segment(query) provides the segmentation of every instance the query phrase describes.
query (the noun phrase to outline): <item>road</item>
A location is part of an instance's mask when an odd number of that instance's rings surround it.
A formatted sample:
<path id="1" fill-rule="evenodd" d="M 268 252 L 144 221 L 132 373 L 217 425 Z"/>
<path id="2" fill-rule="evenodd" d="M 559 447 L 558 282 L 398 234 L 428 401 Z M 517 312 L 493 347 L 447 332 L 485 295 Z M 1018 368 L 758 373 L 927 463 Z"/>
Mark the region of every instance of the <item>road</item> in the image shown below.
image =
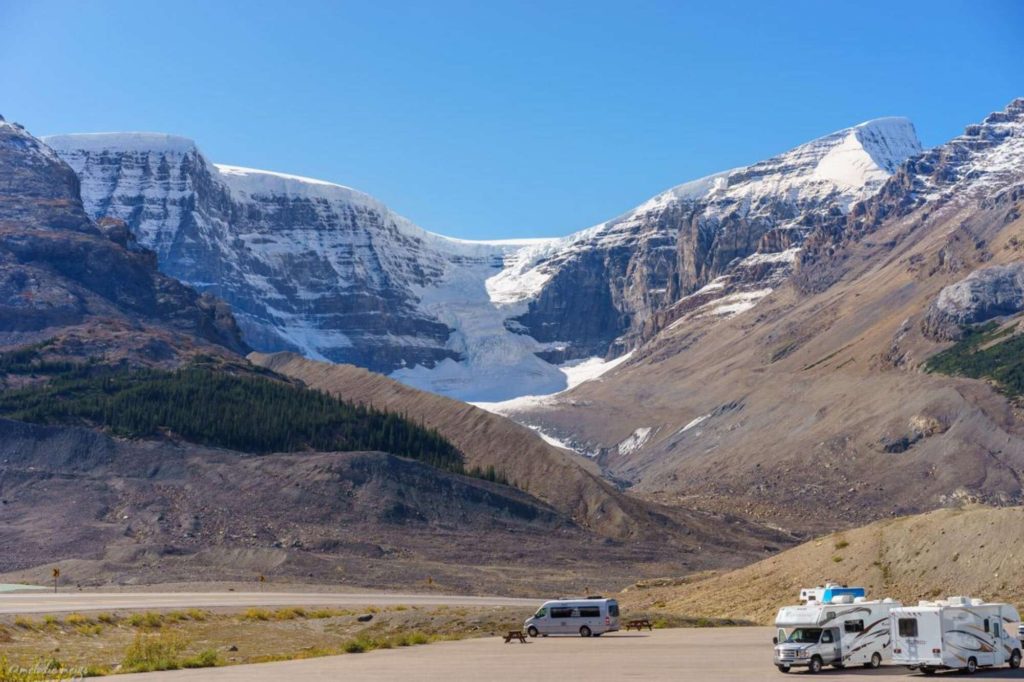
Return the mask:
<path id="1" fill-rule="evenodd" d="M 117 682 L 276 682 L 283 679 L 311 682 L 414 680 L 418 682 L 449 682 L 467 680 L 486 680 L 490 682 L 522 682 L 532 680 L 557 680 L 561 682 L 599 682 L 614 680 L 721 682 L 798 679 L 807 673 L 784 675 L 774 669 L 771 658 L 772 628 L 665 629 L 649 633 L 614 633 L 598 638 L 542 638 L 526 644 L 505 644 L 495 637 L 298 661 L 136 675 L 118 675 Z M 818 678 L 881 681 L 926 679 L 901 667 L 888 666 L 877 670 L 856 669 L 823 671 Z M 980 672 L 979 679 L 1024 679 L 1024 672 L 1004 669 Z"/>
<path id="2" fill-rule="evenodd" d="M 452 606 L 519 606 L 533 608 L 543 600 L 500 597 L 456 596 L 420 594 L 367 593 L 232 592 L 114 593 L 29 593 L 0 594 L 0 614 L 52 613 L 78 611 L 147 610 L 196 608 L 235 608 L 287 606 L 333 607 L 406 605 L 411 606 L 447 605 Z"/>

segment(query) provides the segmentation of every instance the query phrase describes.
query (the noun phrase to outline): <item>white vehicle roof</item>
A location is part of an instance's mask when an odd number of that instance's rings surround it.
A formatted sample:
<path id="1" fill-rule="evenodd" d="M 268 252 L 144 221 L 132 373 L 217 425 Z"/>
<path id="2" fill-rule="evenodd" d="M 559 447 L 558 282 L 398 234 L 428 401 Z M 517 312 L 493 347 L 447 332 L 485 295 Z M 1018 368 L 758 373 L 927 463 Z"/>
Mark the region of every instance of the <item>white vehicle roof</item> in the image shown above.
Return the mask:
<path id="1" fill-rule="evenodd" d="M 826 616 L 831 612 L 836 612 L 837 617 L 848 616 L 855 618 L 859 614 L 893 610 L 901 606 L 901 603 L 890 598 L 868 601 L 863 598 L 845 599 L 827 603 L 812 602 L 805 604 L 783 607 L 777 614 L 775 625 L 787 627 L 796 626 L 817 627 L 826 620 L 832 620 Z"/>

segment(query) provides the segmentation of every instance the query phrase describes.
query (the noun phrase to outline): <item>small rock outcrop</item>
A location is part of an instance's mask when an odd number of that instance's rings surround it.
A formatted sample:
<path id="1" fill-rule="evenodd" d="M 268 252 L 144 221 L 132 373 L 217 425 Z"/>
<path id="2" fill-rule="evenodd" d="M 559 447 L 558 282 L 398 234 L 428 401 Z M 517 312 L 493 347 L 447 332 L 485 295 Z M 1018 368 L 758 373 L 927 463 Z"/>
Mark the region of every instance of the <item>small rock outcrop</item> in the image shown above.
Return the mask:
<path id="1" fill-rule="evenodd" d="M 931 339 L 944 341 L 961 339 L 966 326 L 985 322 L 998 317 L 1017 314 L 1024 311 L 1024 261 L 976 270 L 962 280 L 944 288 L 929 307 L 922 323 L 923 332 Z"/>

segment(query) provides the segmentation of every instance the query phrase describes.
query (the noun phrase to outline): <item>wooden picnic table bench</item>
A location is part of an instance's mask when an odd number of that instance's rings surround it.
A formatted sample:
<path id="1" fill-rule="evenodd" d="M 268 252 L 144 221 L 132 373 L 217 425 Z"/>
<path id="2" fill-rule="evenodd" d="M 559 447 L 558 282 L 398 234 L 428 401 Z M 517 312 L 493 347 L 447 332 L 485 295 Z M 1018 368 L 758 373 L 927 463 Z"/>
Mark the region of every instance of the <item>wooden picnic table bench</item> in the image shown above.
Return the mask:
<path id="1" fill-rule="evenodd" d="M 626 630 L 628 631 L 633 628 L 637 629 L 639 632 L 644 626 L 649 630 L 653 630 L 652 625 L 649 619 L 644 618 L 642 619 L 635 619 L 627 621 L 626 626 Z"/>
<path id="2" fill-rule="evenodd" d="M 526 636 L 524 634 L 521 630 L 510 630 L 504 637 L 504 643 L 510 643 L 514 639 L 518 639 L 521 643 L 526 644 L 527 642 Z"/>

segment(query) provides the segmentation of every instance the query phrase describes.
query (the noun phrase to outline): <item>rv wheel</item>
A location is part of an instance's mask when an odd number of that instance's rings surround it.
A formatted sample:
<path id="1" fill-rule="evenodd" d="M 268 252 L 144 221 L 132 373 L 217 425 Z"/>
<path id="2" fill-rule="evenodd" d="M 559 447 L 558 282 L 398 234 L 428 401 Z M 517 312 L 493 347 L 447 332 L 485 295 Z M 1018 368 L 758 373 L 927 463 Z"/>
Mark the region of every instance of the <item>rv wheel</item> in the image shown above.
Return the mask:
<path id="1" fill-rule="evenodd" d="M 814 656 L 811 660 L 808 667 L 808 671 L 813 674 L 819 673 L 823 666 L 822 659 L 818 656 Z"/>
<path id="2" fill-rule="evenodd" d="M 1018 649 L 1014 649 L 1009 660 L 1009 667 L 1015 669 L 1020 667 L 1021 663 L 1021 653 Z"/>
<path id="3" fill-rule="evenodd" d="M 791 669 L 791 665 L 778 664 L 777 667 L 780 672 L 785 673 L 789 673 Z"/>
<path id="4" fill-rule="evenodd" d="M 527 633 L 531 638 L 535 638 L 538 636 L 539 632 L 536 627 L 532 626 L 531 626 L 527 629 Z"/>
<path id="5" fill-rule="evenodd" d="M 882 660 L 881 655 L 876 652 L 872 654 L 870 662 L 865 663 L 865 667 L 872 668 L 879 668 L 881 664 Z"/>
<path id="6" fill-rule="evenodd" d="M 581 637 L 591 637 L 592 633 L 591 629 L 587 626 L 582 626 L 579 631 Z"/>
<path id="7" fill-rule="evenodd" d="M 977 662 L 974 657 L 970 657 L 967 662 L 967 668 L 965 669 L 968 674 L 974 674 L 977 670 Z"/>
<path id="8" fill-rule="evenodd" d="M 922 665 L 920 669 L 923 674 L 927 676 L 933 676 L 936 672 L 935 668 L 930 668 Z"/>

